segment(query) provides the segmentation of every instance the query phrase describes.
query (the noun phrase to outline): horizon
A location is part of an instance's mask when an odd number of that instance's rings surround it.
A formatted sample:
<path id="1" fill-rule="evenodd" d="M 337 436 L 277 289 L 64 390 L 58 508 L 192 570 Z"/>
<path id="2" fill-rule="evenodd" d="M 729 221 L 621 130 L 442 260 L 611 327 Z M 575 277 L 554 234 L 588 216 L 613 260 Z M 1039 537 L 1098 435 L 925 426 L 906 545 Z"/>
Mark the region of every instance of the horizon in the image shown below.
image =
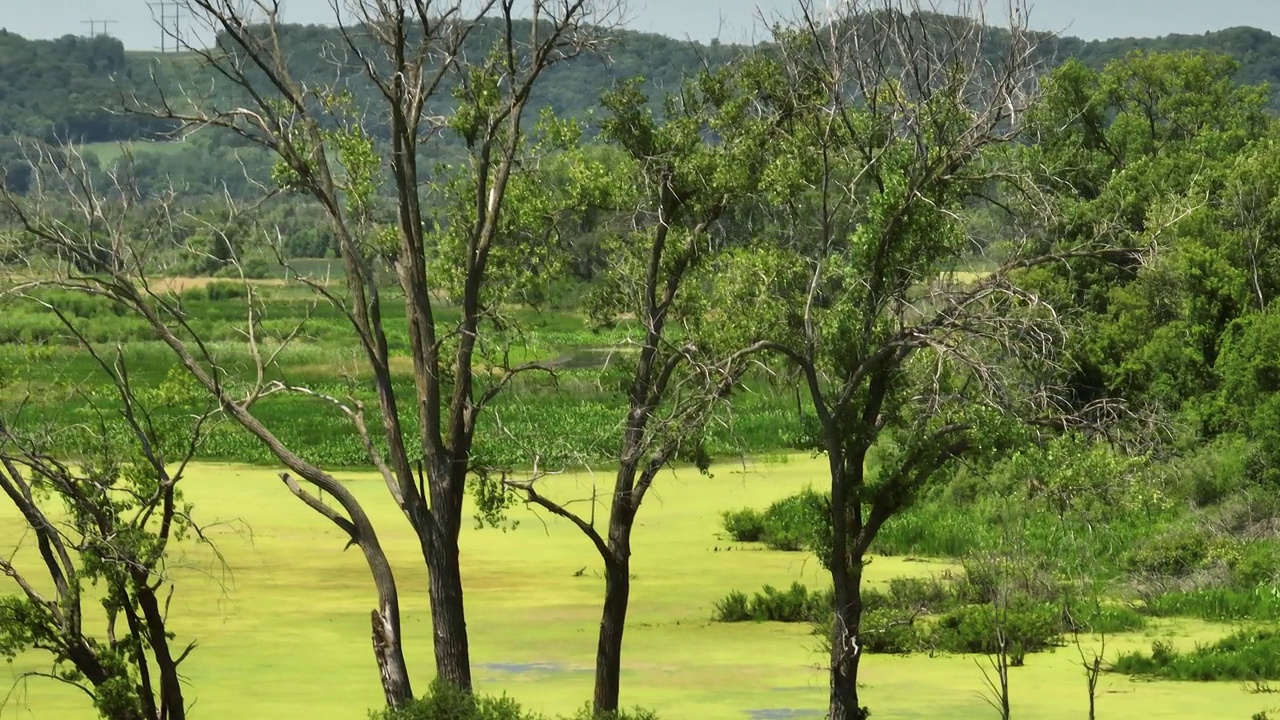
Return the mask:
<path id="1" fill-rule="evenodd" d="M 1241 27 L 1254 28 L 1280 37 L 1280 8 L 1262 0 L 1219 0 L 1209 14 L 1197 0 L 1042 0 L 1030 4 L 1031 29 L 1089 41 L 1135 38 L 1157 38 L 1172 35 L 1198 36 Z M 49 40 L 67 36 L 109 35 L 120 40 L 128 51 L 143 52 L 161 49 L 161 32 L 152 8 L 172 5 L 172 0 L 45 0 L 39 9 L 33 5 L 0 11 L 0 28 L 29 39 Z M 715 40 L 733 44 L 754 44 L 767 34 L 764 21 L 785 17 L 793 3 L 788 0 L 731 0 L 691 3 L 684 0 L 643 0 L 632 5 L 622 25 L 628 30 L 705 43 Z M 283 20 L 290 24 L 335 26 L 327 0 L 295 0 Z M 943 11 L 957 0 L 938 0 L 935 4 Z M 189 34 L 193 32 L 189 23 L 180 29 Z"/>

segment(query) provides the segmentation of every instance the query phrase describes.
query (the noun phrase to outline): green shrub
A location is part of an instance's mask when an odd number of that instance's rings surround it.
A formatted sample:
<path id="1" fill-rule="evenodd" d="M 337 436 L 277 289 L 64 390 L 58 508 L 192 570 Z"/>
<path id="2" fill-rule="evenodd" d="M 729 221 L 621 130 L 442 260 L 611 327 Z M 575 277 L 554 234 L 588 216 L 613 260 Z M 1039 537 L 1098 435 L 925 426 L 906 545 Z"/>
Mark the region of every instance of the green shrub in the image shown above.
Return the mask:
<path id="1" fill-rule="evenodd" d="M 748 600 L 744 592 L 733 591 L 713 604 L 713 620 L 721 622 L 767 621 L 778 622 L 818 622 L 830 616 L 833 600 L 831 591 L 811 591 L 798 582 L 794 582 L 790 588 L 785 591 L 766 585 Z"/>
<path id="2" fill-rule="evenodd" d="M 1275 585 L 1280 578 L 1280 547 L 1274 542 L 1254 542 L 1244 544 L 1236 555 L 1230 560 L 1229 565 L 1232 572 L 1232 581 L 1237 588 L 1251 589 L 1269 585 Z"/>
<path id="3" fill-rule="evenodd" d="M 927 613 L 937 613 L 945 611 L 958 603 L 957 591 L 954 584 L 938 577 L 918 578 L 899 577 L 889 580 L 888 596 L 890 604 L 897 609 L 920 611 Z"/>
<path id="4" fill-rule="evenodd" d="M 862 649 L 866 652 L 876 654 L 905 654 L 917 651 L 921 648 L 923 637 L 920 629 L 916 623 L 914 614 L 899 609 L 883 608 L 864 613 L 859 631 L 859 639 Z"/>
<path id="5" fill-rule="evenodd" d="M 445 683 L 434 682 L 425 696 L 395 710 L 388 709 L 371 714 L 372 720 L 538 720 L 539 716 L 525 710 L 513 699 L 506 696 L 492 696 L 465 693 Z"/>
<path id="6" fill-rule="evenodd" d="M 1204 681 L 1230 680 L 1243 681 L 1280 679 L 1280 632 L 1272 629 L 1240 631 L 1208 646 L 1200 646 L 1191 652 L 1179 653 L 1166 643 L 1154 642 L 1150 656 L 1137 651 L 1120 656 L 1112 667 L 1112 671 L 1132 675 L 1148 675 L 1177 680 Z"/>
<path id="7" fill-rule="evenodd" d="M 762 540 L 770 549 L 790 551 L 817 550 L 820 546 L 821 528 L 825 522 L 827 498 L 811 490 L 806 490 L 800 494 L 782 499 L 770 506 L 764 513 L 764 530 Z"/>
<path id="8" fill-rule="evenodd" d="M 1124 556 L 1124 567 L 1130 571 L 1168 577 L 1184 577 L 1202 566 L 1208 556 L 1211 543 L 1208 533 L 1198 527 L 1184 527 L 1171 528 L 1165 532 L 1146 539 Z"/>
<path id="9" fill-rule="evenodd" d="M 722 525 L 726 532 L 735 542 L 760 542 L 765 534 L 765 522 L 763 513 L 753 509 L 745 508 L 737 511 L 726 511 L 722 513 Z"/>
<path id="10" fill-rule="evenodd" d="M 723 598 L 713 603 L 713 620 L 719 622 L 745 622 L 752 619 L 750 600 L 746 594 L 740 591 L 734 590 L 729 593 Z"/>
<path id="11" fill-rule="evenodd" d="M 244 283 L 239 282 L 221 281 L 214 281 L 205 285 L 204 290 L 205 298 L 211 301 L 217 301 L 246 298 L 248 290 Z"/>
<path id="12" fill-rule="evenodd" d="M 1062 630 L 1060 611 L 1056 607 L 1046 604 L 1018 603 L 1006 608 L 999 608 L 994 605 L 968 605 L 952 610 L 939 619 L 932 638 L 935 648 L 946 652 L 991 654 L 999 651 L 1002 637 L 1013 665 L 1021 665 L 1024 654 L 1044 650 L 1058 643 Z"/>
<path id="13" fill-rule="evenodd" d="M 777 501 L 763 511 L 748 508 L 722 513 L 722 525 L 729 536 L 740 542 L 762 542 L 770 549 L 789 552 L 814 551 L 824 555 L 823 549 L 829 547 L 829 531 L 824 530 L 829 524 L 827 517 L 829 503 L 826 496 L 811 490 Z"/>
<path id="14" fill-rule="evenodd" d="M 1146 620 L 1143 615 L 1133 608 L 1125 605 L 1104 604 L 1067 609 L 1063 619 L 1065 627 L 1081 632 L 1097 634 L 1110 634 L 1136 631 L 1145 628 Z"/>

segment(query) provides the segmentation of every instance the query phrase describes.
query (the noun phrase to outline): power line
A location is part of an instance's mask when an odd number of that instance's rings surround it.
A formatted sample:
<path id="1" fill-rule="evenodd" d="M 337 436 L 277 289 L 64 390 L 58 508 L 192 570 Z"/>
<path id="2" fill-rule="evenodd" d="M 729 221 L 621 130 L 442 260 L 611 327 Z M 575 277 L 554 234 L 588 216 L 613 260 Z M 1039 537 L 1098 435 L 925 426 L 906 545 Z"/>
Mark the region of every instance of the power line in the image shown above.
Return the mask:
<path id="1" fill-rule="evenodd" d="M 100 35 L 109 36 L 108 25 L 117 24 L 117 21 L 108 19 L 100 20 L 91 18 L 80 23 L 89 26 L 89 38 L 96 37 Z"/>
<path id="2" fill-rule="evenodd" d="M 157 16 L 161 37 L 160 52 L 176 52 L 181 50 L 183 46 L 183 38 L 181 23 L 183 6 L 176 0 L 150 0 L 146 3 L 151 8 L 153 16 Z"/>

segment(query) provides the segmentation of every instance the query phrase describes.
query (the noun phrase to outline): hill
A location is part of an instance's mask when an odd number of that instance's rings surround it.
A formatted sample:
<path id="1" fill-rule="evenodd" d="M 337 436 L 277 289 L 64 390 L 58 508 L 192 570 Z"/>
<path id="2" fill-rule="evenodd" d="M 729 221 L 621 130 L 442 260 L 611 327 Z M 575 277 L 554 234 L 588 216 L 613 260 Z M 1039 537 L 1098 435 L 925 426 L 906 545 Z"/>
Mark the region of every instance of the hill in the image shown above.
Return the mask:
<path id="1" fill-rule="evenodd" d="M 246 154 L 223 138 L 205 137 L 176 149 L 141 141 L 163 139 L 170 126 L 143 117 L 110 111 L 121 104 L 121 92 L 153 97 L 158 84 L 173 94 L 182 78 L 185 87 L 213 88 L 212 98 L 224 104 L 240 101 L 217 77 L 201 77 L 193 55 L 126 52 L 120 42 L 108 37 L 85 38 L 69 36 L 49 41 L 30 40 L 0 30 L 0 162 L 12 187 L 22 188 L 25 164 L 18 160 L 17 139 L 68 140 L 102 150 L 99 159 L 105 167 L 119 155 L 118 143 L 132 143 L 139 151 L 139 165 L 155 183 L 172 180 L 198 194 L 234 183 L 247 193 L 254 188 L 244 181 Z M 716 42 L 704 45 L 650 33 L 620 31 L 605 58 L 584 56 L 557 66 L 544 77 L 531 101 L 530 119 L 546 106 L 563 115 L 583 117 L 596 105 L 601 92 L 623 78 L 644 76 L 655 98 L 678 87 L 683 77 L 704 65 L 722 65 L 745 48 Z M 1271 83 L 1273 90 L 1272 108 L 1280 110 L 1280 37 L 1257 28 L 1241 27 L 1206 34 L 1093 41 L 1046 35 L 1039 40 L 1048 67 L 1074 57 L 1097 69 L 1134 51 L 1205 51 L 1229 55 L 1241 65 L 1235 79 L 1244 84 Z M 341 44 L 335 27 L 294 25 L 281 28 L 281 34 L 295 61 L 294 76 L 302 82 L 327 83 L 334 75 L 329 49 Z M 368 84 L 353 83 L 350 88 L 357 99 L 372 99 Z M 997 31 L 990 34 L 991 49 L 996 52 L 1007 35 Z M 477 33 L 476 45 L 483 45 L 485 32 Z M 360 77 L 353 67 L 347 77 Z"/>

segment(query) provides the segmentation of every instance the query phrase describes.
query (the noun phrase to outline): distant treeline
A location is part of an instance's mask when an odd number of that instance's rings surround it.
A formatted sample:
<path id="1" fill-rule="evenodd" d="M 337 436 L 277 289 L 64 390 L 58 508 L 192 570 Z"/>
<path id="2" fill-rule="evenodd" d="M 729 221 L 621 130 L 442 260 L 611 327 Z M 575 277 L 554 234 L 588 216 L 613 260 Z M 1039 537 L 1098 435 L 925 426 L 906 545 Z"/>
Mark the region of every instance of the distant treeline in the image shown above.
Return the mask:
<path id="1" fill-rule="evenodd" d="M 122 94 L 137 94 L 144 99 L 156 97 L 157 84 L 173 92 L 176 78 L 201 72 L 190 56 L 127 52 L 118 40 L 104 36 L 90 38 L 67 36 L 54 40 L 29 40 L 0 29 L 0 136 L 83 143 L 130 141 L 162 136 L 166 125 L 137 114 L 121 113 Z M 672 90 L 679 87 L 682 77 L 704 65 L 717 66 L 737 55 L 742 47 L 715 42 L 703 44 L 647 33 L 620 31 L 604 57 L 588 54 L 552 69 L 533 99 L 534 108 L 551 107 L 561 116 L 583 116 L 596 105 L 601 92 L 621 78 L 641 76 L 654 88 Z M 1074 57 L 1096 69 L 1135 50 L 1158 51 L 1202 50 L 1228 55 L 1241 65 L 1236 79 L 1243 84 L 1270 83 L 1275 86 L 1271 108 L 1280 108 L 1280 37 L 1256 28 L 1240 27 L 1206 34 L 1090 41 L 1045 35 L 1040 38 L 1040 52 L 1048 67 Z M 321 26 L 290 26 L 283 39 L 294 51 L 296 79 L 311 84 L 330 82 L 334 76 L 333 59 L 344 55 L 325 50 L 344 46 L 336 28 Z M 999 52 L 1004 38 L 1002 31 L 990 32 L 991 52 Z M 231 100 L 231 92 L 216 88 L 208 100 Z M 353 83 L 351 91 L 359 99 L 372 89 Z M 486 42 L 483 31 L 474 38 L 478 46 Z M 346 77 L 360 77 L 354 65 Z"/>

